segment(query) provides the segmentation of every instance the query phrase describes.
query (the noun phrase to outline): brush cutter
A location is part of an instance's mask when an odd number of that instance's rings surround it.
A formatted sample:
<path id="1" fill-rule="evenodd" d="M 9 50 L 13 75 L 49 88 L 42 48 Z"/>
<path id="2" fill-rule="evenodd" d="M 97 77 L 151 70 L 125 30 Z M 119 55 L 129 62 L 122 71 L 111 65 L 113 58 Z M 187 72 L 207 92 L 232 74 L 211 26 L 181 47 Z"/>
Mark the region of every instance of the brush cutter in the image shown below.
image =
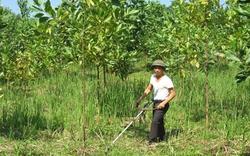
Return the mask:
<path id="1" fill-rule="evenodd" d="M 132 125 L 134 121 L 138 119 L 141 114 L 145 112 L 147 107 L 152 103 L 154 102 L 154 100 L 150 100 L 152 101 L 147 102 L 139 113 L 128 125 L 119 135 L 115 138 L 111 144 L 107 147 L 105 152 L 107 153 L 109 151 L 109 147 L 116 142 L 123 133 Z"/>

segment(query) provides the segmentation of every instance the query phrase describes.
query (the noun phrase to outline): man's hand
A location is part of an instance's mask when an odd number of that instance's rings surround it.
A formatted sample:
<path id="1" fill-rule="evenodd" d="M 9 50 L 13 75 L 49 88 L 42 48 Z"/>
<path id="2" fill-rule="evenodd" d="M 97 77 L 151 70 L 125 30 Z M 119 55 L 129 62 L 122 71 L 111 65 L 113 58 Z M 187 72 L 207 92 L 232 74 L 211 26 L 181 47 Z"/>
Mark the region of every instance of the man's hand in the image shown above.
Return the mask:
<path id="1" fill-rule="evenodd" d="M 136 102 L 136 107 L 138 107 L 141 101 L 139 98 Z"/>
<path id="2" fill-rule="evenodd" d="M 160 103 L 156 108 L 157 109 L 162 109 L 166 106 L 165 105 L 164 103 Z"/>

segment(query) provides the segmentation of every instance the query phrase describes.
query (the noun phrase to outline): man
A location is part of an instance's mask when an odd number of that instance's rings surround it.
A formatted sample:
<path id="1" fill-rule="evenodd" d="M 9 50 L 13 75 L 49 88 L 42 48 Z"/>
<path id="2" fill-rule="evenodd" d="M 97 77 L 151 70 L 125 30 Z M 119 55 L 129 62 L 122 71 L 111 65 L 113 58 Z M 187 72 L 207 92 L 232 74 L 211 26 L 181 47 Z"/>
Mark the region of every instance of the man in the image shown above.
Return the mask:
<path id="1" fill-rule="evenodd" d="M 153 88 L 154 90 L 154 97 L 153 116 L 149 135 L 149 145 L 153 147 L 157 141 L 157 137 L 159 137 L 159 141 L 161 141 L 165 140 L 164 116 L 166 113 L 169 107 L 169 103 L 175 96 L 176 95 L 172 81 L 169 77 L 164 74 L 165 66 L 162 60 L 157 60 L 155 61 L 154 61 L 151 67 L 153 68 L 154 72 L 155 73 L 151 76 L 149 85 L 147 87 L 144 92 L 136 102 L 136 106 L 138 106 L 143 98 L 147 96 L 150 93 Z"/>

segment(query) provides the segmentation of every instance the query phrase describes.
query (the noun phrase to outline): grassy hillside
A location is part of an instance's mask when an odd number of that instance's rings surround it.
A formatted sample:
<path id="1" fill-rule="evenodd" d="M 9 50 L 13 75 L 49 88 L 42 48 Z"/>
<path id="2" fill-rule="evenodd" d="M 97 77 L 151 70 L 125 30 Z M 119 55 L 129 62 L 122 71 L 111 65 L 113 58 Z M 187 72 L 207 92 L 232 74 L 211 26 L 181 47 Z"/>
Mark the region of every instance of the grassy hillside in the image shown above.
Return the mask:
<path id="1" fill-rule="evenodd" d="M 2 92 L 4 95 L 0 100 L 0 110 L 1 114 L 0 121 L 0 155 L 105 155 L 106 148 L 134 118 L 140 111 L 135 108 L 135 101 L 141 94 L 149 82 L 149 78 L 152 72 L 142 71 L 131 74 L 126 81 L 122 81 L 113 75 L 108 75 L 107 82 L 107 90 L 106 95 L 102 87 L 100 107 L 98 106 L 97 95 L 97 80 L 94 72 L 87 72 L 87 89 L 86 126 L 87 138 L 84 149 L 81 139 L 82 137 L 82 129 L 83 125 L 81 121 L 82 105 L 82 83 L 81 72 L 78 68 L 74 68 L 49 76 L 43 76 L 36 80 L 24 84 L 4 85 Z M 181 78 L 170 71 L 166 73 L 173 80 L 177 94 L 176 98 L 171 102 L 169 111 L 165 117 L 165 124 L 167 141 L 159 144 L 155 149 L 148 149 L 147 143 L 147 137 L 152 115 L 150 109 L 138 120 L 111 146 L 108 155 L 133 155 L 135 156 L 144 155 L 250 155 L 250 112 L 248 108 L 250 107 L 250 99 L 249 94 L 250 88 L 249 81 L 239 84 L 234 83 L 234 69 L 228 69 L 222 70 L 212 69 L 209 75 L 209 121 L 207 125 L 205 121 L 206 115 L 206 107 L 205 76 L 203 73 L 194 71 L 187 73 L 186 78 Z M 152 95 L 142 102 L 145 103 L 152 98 Z"/>

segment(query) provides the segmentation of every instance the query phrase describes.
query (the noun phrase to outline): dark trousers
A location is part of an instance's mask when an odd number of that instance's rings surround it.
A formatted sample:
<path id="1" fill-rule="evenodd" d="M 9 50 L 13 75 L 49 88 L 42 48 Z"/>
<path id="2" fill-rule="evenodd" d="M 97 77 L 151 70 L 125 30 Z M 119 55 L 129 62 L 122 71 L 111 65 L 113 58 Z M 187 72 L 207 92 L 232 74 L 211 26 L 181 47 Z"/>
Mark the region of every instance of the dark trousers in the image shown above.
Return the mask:
<path id="1" fill-rule="evenodd" d="M 158 138 L 163 139 L 164 134 L 165 136 L 164 120 L 164 116 L 169 108 L 169 103 L 167 103 L 163 109 L 154 109 L 163 101 L 155 101 L 154 104 L 153 116 L 150 130 L 149 137 L 149 142 L 155 142 L 157 141 L 157 137 L 160 137 Z"/>

